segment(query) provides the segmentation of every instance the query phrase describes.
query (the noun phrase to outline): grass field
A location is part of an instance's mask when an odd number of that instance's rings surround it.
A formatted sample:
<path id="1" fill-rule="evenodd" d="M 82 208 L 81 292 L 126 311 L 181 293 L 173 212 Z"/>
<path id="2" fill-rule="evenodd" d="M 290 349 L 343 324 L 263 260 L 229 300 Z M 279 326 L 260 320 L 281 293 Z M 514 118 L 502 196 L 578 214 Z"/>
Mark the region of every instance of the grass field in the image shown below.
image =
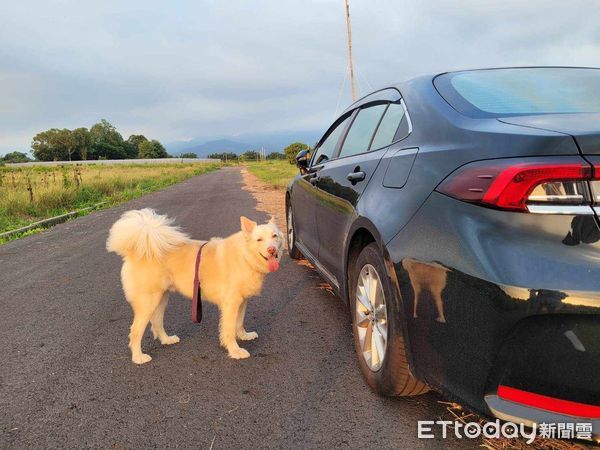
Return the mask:
<path id="1" fill-rule="evenodd" d="M 40 220 L 94 205 L 100 202 L 108 202 L 103 206 L 109 206 L 138 197 L 147 193 L 170 185 L 194 176 L 217 169 L 219 165 L 210 163 L 146 165 L 98 165 L 18 168 L 0 167 L 0 233 L 18 228 Z"/>
<path id="2" fill-rule="evenodd" d="M 279 189 L 285 189 L 289 182 L 299 173 L 298 168 L 294 165 L 289 164 L 288 160 L 271 160 L 273 161 L 255 162 L 246 163 L 249 171 L 263 181 Z"/>

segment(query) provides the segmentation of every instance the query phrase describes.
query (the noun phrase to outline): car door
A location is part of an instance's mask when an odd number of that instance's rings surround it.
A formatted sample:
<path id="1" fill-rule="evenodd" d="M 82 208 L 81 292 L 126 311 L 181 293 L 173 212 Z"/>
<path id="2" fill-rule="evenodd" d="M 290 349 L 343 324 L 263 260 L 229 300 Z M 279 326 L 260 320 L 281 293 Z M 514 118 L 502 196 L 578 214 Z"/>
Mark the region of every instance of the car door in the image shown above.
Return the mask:
<path id="1" fill-rule="evenodd" d="M 352 122 L 341 144 L 336 158 L 325 163 L 318 174 L 318 200 L 316 208 L 316 218 L 320 244 L 318 258 L 323 267 L 339 282 L 343 277 L 343 266 L 345 241 L 349 228 L 357 216 L 356 207 L 360 197 L 377 167 L 387 148 L 392 142 L 404 114 L 404 109 L 399 101 L 394 103 L 385 103 L 367 104 L 354 113 Z"/>
<path id="2" fill-rule="evenodd" d="M 294 227 L 297 242 L 302 253 L 310 259 L 315 260 L 318 254 L 319 244 L 316 222 L 316 206 L 318 194 L 316 185 L 318 174 L 324 163 L 330 159 L 337 150 L 339 141 L 349 122 L 350 114 L 343 116 L 332 125 L 315 147 L 311 161 L 306 173 L 297 178 L 291 192 L 291 201 Z"/>

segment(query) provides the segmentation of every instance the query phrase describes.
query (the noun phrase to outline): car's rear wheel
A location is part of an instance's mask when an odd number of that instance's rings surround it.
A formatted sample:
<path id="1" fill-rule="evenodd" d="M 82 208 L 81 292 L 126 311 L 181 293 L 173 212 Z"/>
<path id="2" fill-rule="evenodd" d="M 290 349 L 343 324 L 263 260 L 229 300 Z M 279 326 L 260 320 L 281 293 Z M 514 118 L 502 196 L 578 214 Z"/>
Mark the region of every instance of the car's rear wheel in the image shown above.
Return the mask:
<path id="1" fill-rule="evenodd" d="M 385 269 L 384 263 L 376 243 L 371 243 L 362 250 L 357 259 L 350 281 L 350 301 L 355 348 L 357 353 L 362 374 L 371 388 L 382 395 L 395 396 L 395 395 L 406 396 L 416 395 L 429 391 L 427 385 L 414 378 L 409 371 L 401 325 L 401 312 Z"/>
<path id="2" fill-rule="evenodd" d="M 301 259 L 302 255 L 297 247 L 296 242 L 295 228 L 294 227 L 292 209 L 291 205 L 288 205 L 287 210 L 286 219 L 287 217 L 287 238 L 288 250 L 289 254 L 292 259 Z"/>

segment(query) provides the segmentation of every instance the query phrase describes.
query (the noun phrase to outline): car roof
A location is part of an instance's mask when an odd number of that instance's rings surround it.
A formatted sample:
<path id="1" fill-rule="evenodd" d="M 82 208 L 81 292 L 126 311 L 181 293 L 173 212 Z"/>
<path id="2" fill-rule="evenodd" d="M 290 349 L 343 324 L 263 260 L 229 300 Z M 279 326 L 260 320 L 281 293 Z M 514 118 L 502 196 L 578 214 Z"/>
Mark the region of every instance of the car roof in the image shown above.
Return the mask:
<path id="1" fill-rule="evenodd" d="M 360 98 L 347 107 L 343 112 L 342 115 L 366 103 L 379 100 L 396 101 L 389 98 L 380 98 L 377 96 L 385 91 L 392 90 L 396 90 L 400 94 L 407 85 L 426 80 L 432 81 L 439 76 L 449 74 L 468 72 L 495 70 L 520 69 L 551 68 L 580 69 L 600 69 L 599 67 L 583 66 L 566 66 L 557 65 L 553 66 L 515 66 L 495 67 L 463 69 L 434 73 L 422 75 L 405 80 L 390 84 L 384 87 L 374 91 Z"/>

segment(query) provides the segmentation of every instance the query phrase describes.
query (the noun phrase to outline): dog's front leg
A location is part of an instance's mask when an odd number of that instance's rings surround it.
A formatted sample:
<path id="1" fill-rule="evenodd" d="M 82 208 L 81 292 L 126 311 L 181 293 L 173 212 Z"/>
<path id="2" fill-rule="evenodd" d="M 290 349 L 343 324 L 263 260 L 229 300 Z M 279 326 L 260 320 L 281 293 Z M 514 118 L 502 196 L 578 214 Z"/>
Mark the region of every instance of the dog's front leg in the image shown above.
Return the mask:
<path id="1" fill-rule="evenodd" d="M 257 339 L 259 335 L 255 332 L 247 332 L 244 327 L 244 321 L 248 300 L 244 299 L 242 303 L 239 307 L 237 318 L 237 338 L 243 341 L 247 341 Z"/>
<path id="2" fill-rule="evenodd" d="M 242 348 L 240 348 L 236 340 L 236 333 L 238 312 L 243 299 L 230 299 L 221 305 L 220 336 L 220 342 L 227 350 L 231 358 L 236 359 L 241 359 L 248 358 L 250 355 L 248 351 Z"/>

